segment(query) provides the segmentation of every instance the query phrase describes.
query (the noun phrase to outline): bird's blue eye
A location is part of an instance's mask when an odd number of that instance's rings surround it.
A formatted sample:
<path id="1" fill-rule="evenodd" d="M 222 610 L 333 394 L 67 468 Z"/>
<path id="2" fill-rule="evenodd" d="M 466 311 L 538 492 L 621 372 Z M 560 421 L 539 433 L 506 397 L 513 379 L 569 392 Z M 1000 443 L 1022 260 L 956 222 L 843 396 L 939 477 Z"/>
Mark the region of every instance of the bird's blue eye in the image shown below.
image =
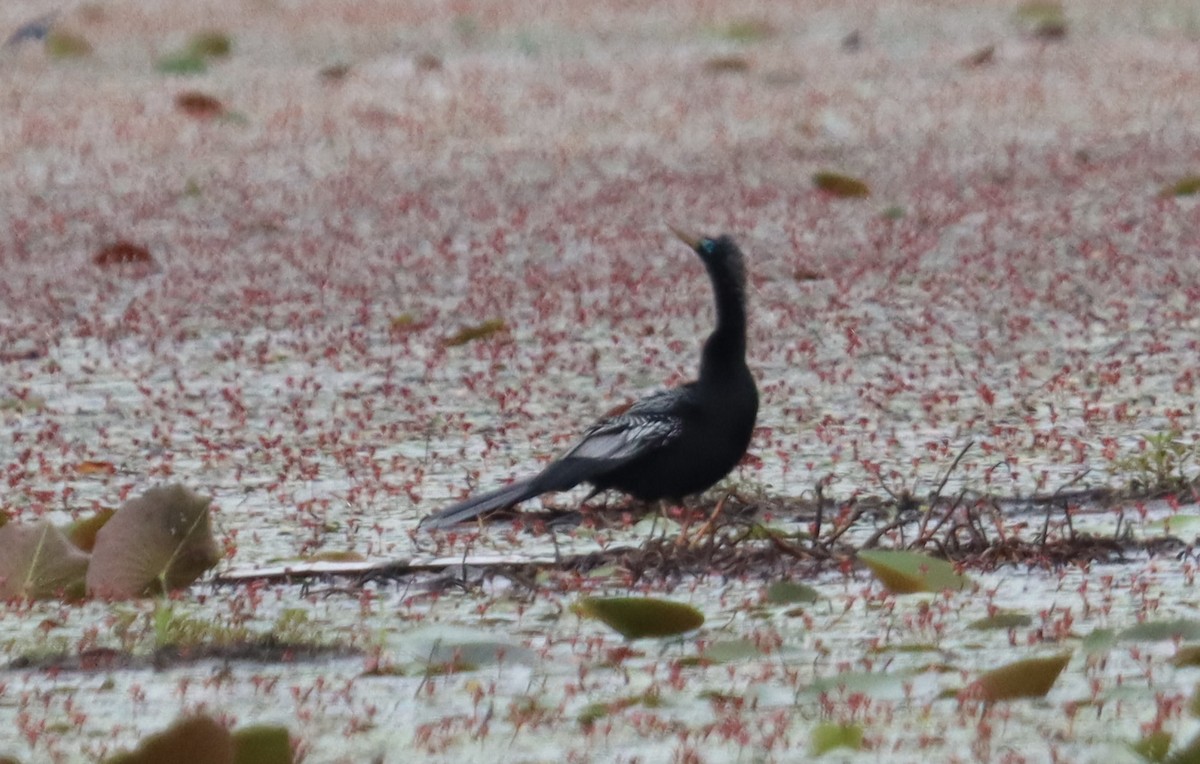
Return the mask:
<path id="1" fill-rule="evenodd" d="M 699 242 L 698 247 L 700 252 L 707 255 L 711 255 L 715 250 L 716 244 L 712 239 L 704 238 Z"/>

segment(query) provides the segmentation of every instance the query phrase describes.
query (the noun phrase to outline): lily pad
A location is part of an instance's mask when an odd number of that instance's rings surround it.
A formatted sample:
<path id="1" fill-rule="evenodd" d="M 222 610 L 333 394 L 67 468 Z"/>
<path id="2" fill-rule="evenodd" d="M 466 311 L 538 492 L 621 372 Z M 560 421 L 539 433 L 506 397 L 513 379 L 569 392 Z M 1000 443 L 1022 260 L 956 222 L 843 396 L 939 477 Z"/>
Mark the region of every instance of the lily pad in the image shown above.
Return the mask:
<path id="1" fill-rule="evenodd" d="M 61 531 L 46 520 L 35 524 L 9 523 L 0 527 L 0 600 L 17 598 L 44 599 L 59 597 L 77 598 L 84 592 L 83 582 L 88 568 L 88 555 L 73 545 Z"/>
<path id="2" fill-rule="evenodd" d="M 234 748 L 233 764 L 292 764 L 293 758 L 289 732 L 285 727 L 272 725 L 252 725 L 235 730 L 232 735 Z"/>
<path id="3" fill-rule="evenodd" d="M 175 99 L 175 105 L 181 111 L 190 116 L 198 118 L 208 118 L 220 116 L 226 112 L 225 107 L 220 100 L 208 94 L 197 91 L 186 91 L 178 94 Z"/>
<path id="4" fill-rule="evenodd" d="M 753 641 L 745 639 L 736 639 L 714 642 L 706 646 L 703 654 L 704 658 L 717 663 L 728 663 L 763 657 L 763 652 Z"/>
<path id="5" fill-rule="evenodd" d="M 45 38 L 44 44 L 46 53 L 51 57 L 57 59 L 70 59 L 90 56 L 93 52 L 92 45 L 80 35 L 62 31 L 50 31 Z"/>
<path id="6" fill-rule="evenodd" d="M 1173 738 L 1172 734 L 1166 731 L 1160 730 L 1150 734 L 1131 744 L 1130 748 L 1141 757 L 1152 762 L 1161 762 L 1166 761 Z"/>
<path id="7" fill-rule="evenodd" d="M 864 746 L 864 729 L 858 724 L 839 724 L 828 722 L 818 724 L 813 730 L 810 739 L 810 751 L 813 756 L 820 756 L 830 751 L 841 748 L 853 750 L 861 750 Z"/>
<path id="8" fill-rule="evenodd" d="M 105 760 L 106 764 L 157 764 L 170 761 L 186 761 L 190 764 L 230 764 L 234 762 L 235 750 L 233 738 L 226 728 L 208 716 L 194 716 L 178 721 L 164 731 L 153 734 L 143 739 L 134 751 L 116 755 Z"/>
<path id="9" fill-rule="evenodd" d="M 1188 196 L 1195 195 L 1200 192 L 1200 175 L 1191 175 L 1182 178 L 1174 183 L 1162 189 L 1161 196 L 1167 197 L 1174 196 Z"/>
<path id="10" fill-rule="evenodd" d="M 787 581 L 779 581 L 770 585 L 766 593 L 766 598 L 769 603 L 778 605 L 815 602 L 821 598 L 820 592 L 811 587 L 803 584 Z"/>
<path id="11" fill-rule="evenodd" d="M 1008 664 L 984 673 L 968 688 L 968 692 L 987 702 L 993 702 L 1030 697 L 1044 697 L 1072 658 L 1070 652 L 1049 657 L 1025 659 Z"/>
<path id="12" fill-rule="evenodd" d="M 227 33 L 217 30 L 207 30 L 196 34 L 191 37 L 186 47 L 186 52 L 201 58 L 223 58 L 230 55 L 232 48 L 232 40 Z"/>
<path id="13" fill-rule="evenodd" d="M 502 664 L 514 664 L 531 665 L 536 662 L 536 655 L 528 648 L 507 639 L 494 632 L 477 629 L 437 625 L 414 630 L 405 634 L 398 644 L 399 652 L 419 670 L 438 673 L 455 673 L 475 670 L 481 667 Z"/>
<path id="14" fill-rule="evenodd" d="M 93 262 L 100 266 L 110 266 L 128 264 L 152 264 L 153 259 L 148 249 L 140 245 L 125 241 L 117 241 L 104 247 L 93 256 Z"/>
<path id="15" fill-rule="evenodd" d="M 146 491 L 142 496 L 126 502 L 97 534 L 91 563 L 87 575 L 88 592 L 94 595 L 111 598 L 134 597 L 163 592 L 189 585 L 220 560 L 220 553 L 212 533 L 209 500 L 178 484 Z"/>
<path id="16" fill-rule="evenodd" d="M 1032 625 L 1032 619 L 1028 614 L 1012 612 L 1002 612 L 994 615 L 976 620 L 968 624 L 967 628 L 975 630 L 1004 630 L 1025 627 Z"/>
<path id="17" fill-rule="evenodd" d="M 924 592 L 939 592 L 945 590 L 959 590 L 970 584 L 970 580 L 956 572 L 953 565 L 949 562 L 914 552 L 885 550 L 860 551 L 857 558 L 863 562 L 888 590 L 897 594 Z"/>
<path id="18" fill-rule="evenodd" d="M 1165 758 L 1166 764 L 1200 764 L 1200 735 L 1197 735 L 1184 746 Z"/>
<path id="19" fill-rule="evenodd" d="M 94 548 L 97 532 L 109 521 L 116 511 L 111 508 L 101 508 L 89 517 L 82 518 L 70 524 L 65 530 L 66 536 L 76 547 L 86 552 L 91 552 Z"/>
<path id="20" fill-rule="evenodd" d="M 579 614 L 598 619 L 627 639 L 673 636 L 696 629 L 704 623 L 704 615 L 691 605 L 653 598 L 607 598 L 590 597 L 582 599 L 575 607 Z"/>
<path id="21" fill-rule="evenodd" d="M 1028 0 L 1016 9 L 1015 15 L 1017 22 L 1025 31 L 1033 36 L 1048 39 L 1060 39 L 1066 36 L 1068 28 L 1067 21 L 1062 3 L 1057 0 Z"/>
<path id="22" fill-rule="evenodd" d="M 206 72 L 208 68 L 206 58 L 186 51 L 162 57 L 156 63 L 155 67 L 160 73 L 169 74 L 200 74 Z"/>
<path id="23" fill-rule="evenodd" d="M 861 198 L 870 196 L 870 188 L 866 182 L 857 178 L 839 173 L 828 171 L 819 171 L 812 176 L 813 186 L 833 196 L 844 198 Z"/>
<path id="24" fill-rule="evenodd" d="M 1138 641 L 1147 642 L 1173 640 L 1180 640 L 1195 641 L 1200 640 L 1200 621 L 1184 619 L 1177 620 L 1141 623 L 1124 630 L 1117 637 L 1122 641 Z"/>
<path id="25" fill-rule="evenodd" d="M 462 345 L 475 340 L 487 338 L 507 329 L 507 324 L 503 319 L 493 318 L 476 325 L 462 328 L 453 335 L 444 340 L 444 345 L 451 347 Z"/>

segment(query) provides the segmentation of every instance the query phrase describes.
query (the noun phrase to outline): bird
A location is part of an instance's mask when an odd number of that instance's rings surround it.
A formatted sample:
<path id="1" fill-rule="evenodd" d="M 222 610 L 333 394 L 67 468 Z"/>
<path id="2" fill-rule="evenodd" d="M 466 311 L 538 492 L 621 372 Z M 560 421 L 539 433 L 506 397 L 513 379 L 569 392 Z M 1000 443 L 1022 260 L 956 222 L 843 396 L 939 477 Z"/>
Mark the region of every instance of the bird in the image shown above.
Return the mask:
<path id="1" fill-rule="evenodd" d="M 618 413 L 600 419 L 586 429 L 577 443 L 535 475 L 469 498 L 425 517 L 419 527 L 439 530 L 499 510 L 509 508 L 542 494 L 565 491 L 585 483 L 593 488 L 584 501 L 613 488 L 642 501 L 677 500 L 703 492 L 725 477 L 746 454 L 756 422 L 759 402 L 756 381 L 746 362 L 747 340 L 746 268 L 744 255 L 729 234 L 716 237 L 697 236 L 671 227 L 676 236 L 696 253 L 705 266 L 715 298 L 716 325 L 703 344 L 697 378 L 679 386 L 647 395 Z"/>

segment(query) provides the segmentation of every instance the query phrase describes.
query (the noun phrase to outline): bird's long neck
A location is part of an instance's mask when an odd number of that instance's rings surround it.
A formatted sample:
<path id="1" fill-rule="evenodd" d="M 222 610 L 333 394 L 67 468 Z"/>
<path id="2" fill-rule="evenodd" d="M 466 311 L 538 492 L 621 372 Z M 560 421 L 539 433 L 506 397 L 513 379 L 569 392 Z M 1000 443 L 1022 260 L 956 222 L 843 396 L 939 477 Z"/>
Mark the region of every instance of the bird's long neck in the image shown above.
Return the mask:
<path id="1" fill-rule="evenodd" d="M 701 381 L 708 379 L 717 379 L 745 368 L 746 340 L 746 303 L 742 275 L 722 269 L 709 267 L 709 274 L 715 295 L 716 315 L 716 327 L 704 343 L 699 376 Z"/>

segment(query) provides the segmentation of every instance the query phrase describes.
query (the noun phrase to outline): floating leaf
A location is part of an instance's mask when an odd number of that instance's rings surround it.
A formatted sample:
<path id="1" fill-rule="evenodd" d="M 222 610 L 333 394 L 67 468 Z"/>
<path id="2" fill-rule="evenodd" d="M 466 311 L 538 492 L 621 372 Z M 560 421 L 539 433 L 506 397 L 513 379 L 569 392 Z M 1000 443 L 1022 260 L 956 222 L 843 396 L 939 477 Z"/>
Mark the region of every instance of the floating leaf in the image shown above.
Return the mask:
<path id="1" fill-rule="evenodd" d="M 969 584 L 969 579 L 957 573 L 951 563 L 919 553 L 905 551 L 869 550 L 859 552 L 858 559 L 864 563 L 888 590 L 897 594 L 924 592 L 939 592 L 947 589 L 960 590 Z"/>
<path id="2" fill-rule="evenodd" d="M 968 692 L 987 702 L 992 702 L 1029 697 L 1044 697 L 1070 661 L 1070 652 L 1043 658 L 1034 658 L 1017 661 L 984 673 L 968 688 Z"/>
<path id="3" fill-rule="evenodd" d="M 474 340 L 486 338 L 507 329 L 507 323 L 502 319 L 494 318 L 473 326 L 464 328 L 443 341 L 445 346 L 457 346 L 465 344 Z"/>
<path id="4" fill-rule="evenodd" d="M 89 460 L 78 463 L 75 468 L 76 473 L 82 475 L 113 475 L 116 471 L 116 467 L 110 462 Z"/>
<path id="5" fill-rule="evenodd" d="M 233 764 L 292 764 L 293 756 L 289 732 L 285 727 L 272 725 L 252 725 L 235 730 L 232 735 L 234 750 Z"/>
<path id="6" fill-rule="evenodd" d="M 598 619 L 627 639 L 672 636 L 696 629 L 704 623 L 704 615 L 692 606 L 671 601 L 652 598 L 608 598 L 591 597 L 582 599 L 575 607 L 579 614 Z"/>
<path id="7" fill-rule="evenodd" d="M 206 72 L 208 67 L 205 58 L 189 52 L 182 52 L 169 55 L 159 59 L 155 66 L 158 71 L 165 74 L 200 74 Z"/>
<path id="8" fill-rule="evenodd" d="M 149 264 L 154 262 L 148 248 L 122 240 L 107 245 L 92 257 L 95 264 L 103 267 L 126 264 Z"/>
<path id="9" fill-rule="evenodd" d="M 399 646 L 402 654 L 428 672 L 439 673 L 455 673 L 475 670 L 479 667 L 500 664 L 516 664 L 531 665 L 537 660 L 533 651 L 492 631 L 438 625 L 411 631 L 405 634 Z"/>
<path id="10" fill-rule="evenodd" d="M 77 598 L 84 593 L 83 583 L 88 567 L 88 555 L 73 545 L 61 531 L 46 520 L 33 524 L 9 523 L 0 526 L 0 600 L 20 598 L 41 599 L 60 597 Z"/>
<path id="11" fill-rule="evenodd" d="M 150 489 L 141 496 L 125 503 L 99 532 L 87 576 L 88 591 L 94 595 L 112 598 L 141 596 L 187 586 L 220 560 L 220 553 L 212 534 L 208 498 L 200 496 L 180 485 Z"/>
<path id="12" fill-rule="evenodd" d="M 86 552 L 91 552 L 94 547 L 97 533 L 111 518 L 116 511 L 111 508 L 101 508 L 89 517 L 77 520 L 65 528 L 66 537 L 78 548 Z"/>
<path id="13" fill-rule="evenodd" d="M 233 738 L 226 728 L 208 716 L 195 716 L 177 721 L 164 731 L 151 735 L 142 740 L 134 751 L 117 755 L 105 760 L 105 764 L 156 764 L 185 761 L 189 764 L 230 764 L 234 762 L 235 750 Z"/>
<path id="14" fill-rule="evenodd" d="M 861 750 L 864 746 L 864 732 L 862 726 L 855 724 L 839 724 L 828 722 L 819 723 L 813 730 L 810 739 L 810 751 L 813 756 L 820 756 L 832 750 L 840 748 L 846 748 L 852 750 Z"/>
<path id="15" fill-rule="evenodd" d="M 960 61 L 960 65 L 967 68 L 977 68 L 991 63 L 994 59 L 996 49 L 994 45 L 988 45 L 975 51 L 964 58 Z"/>
<path id="16" fill-rule="evenodd" d="M 770 37 L 776 34 L 776 29 L 767 21 L 759 19 L 744 19 L 732 22 L 717 32 L 724 38 L 738 42 L 747 43 L 759 41 Z"/>
<path id="17" fill-rule="evenodd" d="M 1130 745 L 1130 749 L 1143 758 L 1152 762 L 1162 762 L 1166 760 L 1173 738 L 1170 732 L 1159 730 L 1148 735 Z"/>
<path id="18" fill-rule="evenodd" d="M 1169 755 L 1165 760 L 1168 764 L 1200 764 L 1200 734 L 1190 740 L 1186 745 L 1179 749 L 1173 754 Z"/>
<path id="19" fill-rule="evenodd" d="M 417 322 L 416 317 L 410 313 L 403 313 L 392 318 L 389 323 L 389 327 L 393 332 L 409 330 L 415 326 Z"/>
<path id="20" fill-rule="evenodd" d="M 90 43 L 80 35 L 62 31 L 51 31 L 46 35 L 44 44 L 46 53 L 52 58 L 61 59 L 79 58 L 89 56 L 94 52 Z"/>
<path id="21" fill-rule="evenodd" d="M 762 657 L 763 651 L 753 641 L 746 639 L 737 639 L 714 642 L 709 644 L 704 649 L 703 658 L 716 663 L 728 663 Z"/>
<path id="22" fill-rule="evenodd" d="M 710 58 L 704 62 L 704 70 L 716 73 L 735 73 L 748 71 L 750 68 L 750 64 L 749 60 L 741 56 L 721 56 Z"/>
<path id="23" fill-rule="evenodd" d="M 1200 640 L 1200 622 L 1186 619 L 1155 622 L 1146 622 L 1132 626 L 1120 632 L 1118 639 L 1125 641 L 1154 641 L 1177 640 L 1195 641 Z"/>
<path id="24" fill-rule="evenodd" d="M 1029 0 L 1018 7 L 1016 14 L 1016 20 L 1028 33 L 1036 37 L 1055 40 L 1064 38 L 1067 33 L 1068 25 L 1062 4 L 1056 0 Z"/>
<path id="25" fill-rule="evenodd" d="M 1006 612 L 975 620 L 966 627 L 975 630 L 995 630 L 1025 627 L 1032 625 L 1032 618 L 1026 614 L 1013 612 Z"/>
<path id="26" fill-rule="evenodd" d="M 413 62 L 415 68 L 419 71 L 433 71 L 440 70 L 443 64 L 441 58 L 431 53 L 423 53 L 414 57 Z"/>
<path id="27" fill-rule="evenodd" d="M 33 411 L 39 411 L 45 408 L 46 402 L 44 398 L 34 395 L 25 395 L 18 397 L 8 397 L 0 398 L 0 411 L 14 411 L 18 412 Z M 35 355 L 23 353 L 16 357 L 22 360 L 30 357 L 37 358 L 36 351 L 29 351 Z M 11 358 L 5 358 L 4 354 L 0 354 L 0 360 L 14 360 Z"/>
<path id="28" fill-rule="evenodd" d="M 223 58 L 228 56 L 232 49 L 232 42 L 230 36 L 222 31 L 214 30 L 207 30 L 196 34 L 191 37 L 186 47 L 186 53 L 202 58 Z"/>
<path id="29" fill-rule="evenodd" d="M 201 118 L 210 118 L 220 116 L 227 111 L 221 101 L 214 97 L 198 91 L 186 91 L 178 94 L 175 99 L 176 107 L 190 116 Z"/>
<path id="30" fill-rule="evenodd" d="M 860 198 L 870 196 L 870 188 L 864 181 L 850 176 L 828 171 L 816 172 L 812 177 L 812 181 L 815 187 L 834 196 L 842 198 Z"/>
<path id="31" fill-rule="evenodd" d="M 1177 667 L 1195 667 L 1200 666 L 1200 645 L 1182 645 L 1176 653 L 1171 662 Z"/>
<path id="32" fill-rule="evenodd" d="M 325 561 L 326 562 L 364 562 L 366 559 L 362 554 L 352 551 L 325 550 L 316 552 L 314 554 L 304 557 L 305 562 Z"/>
<path id="33" fill-rule="evenodd" d="M 590 728 L 598 721 L 608 716 L 612 713 L 610 704 L 602 702 L 595 702 L 589 704 L 577 715 L 576 720 L 578 724 L 586 729 Z"/>
<path id="34" fill-rule="evenodd" d="M 1182 178 L 1174 183 L 1163 188 L 1159 195 L 1164 197 L 1181 196 L 1191 196 L 1200 193 L 1200 175 L 1190 175 Z"/>
<path id="35" fill-rule="evenodd" d="M 339 82 L 345 79 L 350 72 L 352 68 L 349 64 L 339 62 L 321 68 L 318 72 L 319 77 L 329 82 Z"/>
<path id="36" fill-rule="evenodd" d="M 769 586 L 766 593 L 766 598 L 769 603 L 782 605 L 783 604 L 808 603 L 815 602 L 821 598 L 820 592 L 811 587 L 803 584 L 787 581 L 778 581 Z"/>
<path id="37" fill-rule="evenodd" d="M 1092 630 L 1082 641 L 1081 646 L 1084 651 L 1089 654 L 1104 653 L 1111 649 L 1115 644 L 1118 637 L 1114 630 L 1101 628 Z"/>

